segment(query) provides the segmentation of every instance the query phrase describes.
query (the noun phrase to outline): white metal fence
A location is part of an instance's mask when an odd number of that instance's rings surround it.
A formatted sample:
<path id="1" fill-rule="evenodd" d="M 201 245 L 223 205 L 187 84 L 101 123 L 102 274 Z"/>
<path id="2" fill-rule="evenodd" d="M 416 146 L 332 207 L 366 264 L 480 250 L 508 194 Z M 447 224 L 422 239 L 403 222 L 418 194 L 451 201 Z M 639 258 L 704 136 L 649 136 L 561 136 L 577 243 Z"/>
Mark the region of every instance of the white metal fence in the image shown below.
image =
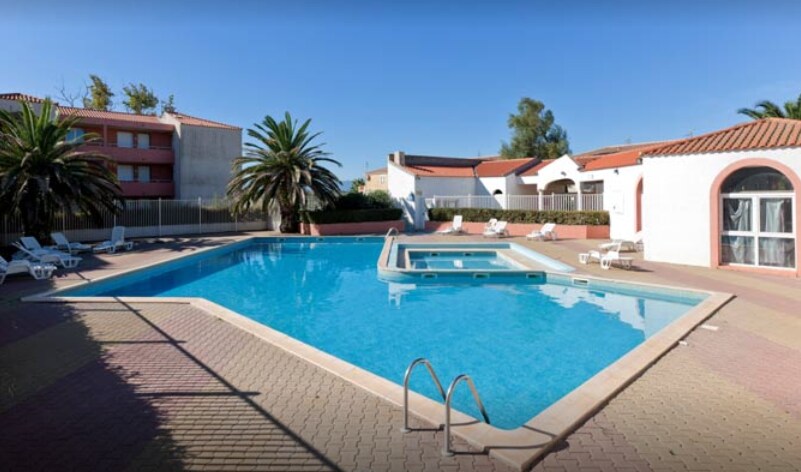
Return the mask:
<path id="1" fill-rule="evenodd" d="M 591 211 L 603 211 L 603 194 L 585 194 L 580 196 L 576 194 L 554 194 L 550 195 L 514 195 L 480 196 L 469 195 L 463 196 L 435 196 L 426 200 L 427 208 L 474 208 L 543 211 L 551 210 L 560 211 L 576 211 L 580 210 Z"/>
<path id="2" fill-rule="evenodd" d="M 230 203 L 224 200 L 197 199 L 193 200 L 127 200 L 124 209 L 117 215 L 105 211 L 99 223 L 84 215 L 74 214 L 58 214 L 52 222 L 53 231 L 62 231 L 71 241 L 97 241 L 109 238 L 112 226 L 126 226 L 126 237 L 152 237 L 269 229 L 272 225 L 270 216 L 259 210 L 253 210 L 244 215 L 234 216 L 230 210 Z M 4 215 L 0 224 L 0 243 L 9 244 L 22 236 L 22 225 L 20 219 Z"/>

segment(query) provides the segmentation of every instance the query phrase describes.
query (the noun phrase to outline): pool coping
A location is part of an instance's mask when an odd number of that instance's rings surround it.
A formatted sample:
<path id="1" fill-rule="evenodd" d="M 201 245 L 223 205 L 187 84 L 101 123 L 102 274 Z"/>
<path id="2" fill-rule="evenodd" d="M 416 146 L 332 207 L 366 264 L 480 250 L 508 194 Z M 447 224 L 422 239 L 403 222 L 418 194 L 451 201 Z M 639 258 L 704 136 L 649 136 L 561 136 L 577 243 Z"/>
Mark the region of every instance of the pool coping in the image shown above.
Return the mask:
<path id="1" fill-rule="evenodd" d="M 624 281 L 574 273 L 549 272 L 561 278 L 594 281 L 601 286 L 612 284 L 648 288 L 658 291 L 677 291 L 707 296 L 702 301 L 639 345 L 536 415 L 519 428 L 508 431 L 493 427 L 457 410 L 452 411 L 452 433 L 504 463 L 519 470 L 526 470 L 565 437 L 598 411 L 614 396 L 625 388 L 675 346 L 694 329 L 733 298 L 732 294 L 656 284 Z M 117 277 L 121 277 L 180 259 L 236 245 L 246 245 L 254 240 L 274 237 L 253 236 L 136 267 L 85 282 L 59 288 L 22 298 L 23 302 L 80 303 L 165 303 L 188 304 L 225 321 L 398 406 L 403 406 L 403 389 L 400 385 L 332 355 L 202 297 L 86 297 L 55 296 L 59 292 Z M 412 414 L 441 427 L 444 420 L 444 405 L 415 392 L 409 391 L 409 409 Z M 388 262 L 390 244 L 384 244 L 378 263 Z M 310 239 L 303 236 L 280 236 L 284 240 L 297 238 Z M 317 240 L 333 238 L 313 237 Z"/>

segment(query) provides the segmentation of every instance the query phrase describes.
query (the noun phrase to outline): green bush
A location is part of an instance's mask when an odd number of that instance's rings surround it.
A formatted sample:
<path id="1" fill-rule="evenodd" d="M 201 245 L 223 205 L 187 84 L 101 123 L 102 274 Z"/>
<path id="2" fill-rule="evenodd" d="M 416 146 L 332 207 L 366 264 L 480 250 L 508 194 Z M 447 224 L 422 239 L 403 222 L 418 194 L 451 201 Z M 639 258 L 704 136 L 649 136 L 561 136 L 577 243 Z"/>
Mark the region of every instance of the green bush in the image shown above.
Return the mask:
<path id="1" fill-rule="evenodd" d="M 352 210 L 379 209 L 395 208 L 394 202 L 388 193 L 383 191 L 375 191 L 367 194 L 356 192 L 350 192 L 342 195 L 331 205 L 327 208 L 338 210 Z"/>
<path id="2" fill-rule="evenodd" d="M 379 209 L 335 210 L 322 210 L 304 213 L 304 221 L 308 223 L 319 224 L 346 223 L 381 221 L 393 221 L 400 220 L 402 216 L 402 210 L 397 208 L 379 208 Z"/>
<path id="3" fill-rule="evenodd" d="M 452 221 L 454 216 L 458 214 L 463 216 L 463 220 L 469 222 L 486 222 L 493 218 L 511 223 L 531 223 L 542 224 L 550 222 L 565 225 L 609 225 L 609 214 L 605 211 L 543 211 L 509 210 L 465 208 L 433 208 L 428 211 L 430 221 Z"/>

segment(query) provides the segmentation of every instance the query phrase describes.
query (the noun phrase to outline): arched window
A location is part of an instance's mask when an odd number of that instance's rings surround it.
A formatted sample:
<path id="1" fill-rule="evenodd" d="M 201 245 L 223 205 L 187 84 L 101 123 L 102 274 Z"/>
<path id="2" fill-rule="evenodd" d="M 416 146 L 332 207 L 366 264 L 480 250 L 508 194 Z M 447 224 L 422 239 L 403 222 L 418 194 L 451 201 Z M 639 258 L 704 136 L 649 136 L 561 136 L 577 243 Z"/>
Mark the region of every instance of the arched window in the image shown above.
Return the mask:
<path id="1" fill-rule="evenodd" d="M 793 187 L 788 177 L 771 167 L 746 167 L 733 172 L 721 185 L 721 262 L 728 264 L 791 268 L 795 268 L 795 232 L 794 209 L 795 201 Z"/>
<path id="2" fill-rule="evenodd" d="M 502 195 L 503 193 L 499 188 L 497 191 L 496 189 L 493 193 L 494 196 Z"/>

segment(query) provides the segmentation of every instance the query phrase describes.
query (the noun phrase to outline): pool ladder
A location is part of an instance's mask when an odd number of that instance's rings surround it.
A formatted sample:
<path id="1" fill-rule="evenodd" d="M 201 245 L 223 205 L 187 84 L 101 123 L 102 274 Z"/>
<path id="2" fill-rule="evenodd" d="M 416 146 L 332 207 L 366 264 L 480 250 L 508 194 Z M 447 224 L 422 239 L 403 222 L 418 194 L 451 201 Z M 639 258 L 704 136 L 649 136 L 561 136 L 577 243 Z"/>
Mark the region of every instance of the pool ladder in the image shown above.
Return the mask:
<path id="1" fill-rule="evenodd" d="M 465 382 L 471 390 L 474 399 L 486 424 L 490 424 L 490 420 L 471 377 L 466 374 L 461 374 L 455 377 L 448 388 L 447 392 L 443 389 L 442 385 L 431 364 L 426 358 L 416 358 L 408 367 L 404 375 L 403 390 L 403 404 L 404 424 L 402 430 L 405 434 L 413 430 L 409 427 L 409 384 L 411 375 L 416 367 L 421 364 L 426 367 L 445 404 L 445 421 L 444 425 L 445 441 L 442 452 L 444 456 L 452 456 L 454 453 L 451 446 L 451 407 L 453 395 L 456 388 L 460 383 Z"/>
<path id="2" fill-rule="evenodd" d="M 387 238 L 392 235 L 394 234 L 398 236 L 399 232 L 396 227 L 390 227 L 385 236 L 385 238 Z"/>

